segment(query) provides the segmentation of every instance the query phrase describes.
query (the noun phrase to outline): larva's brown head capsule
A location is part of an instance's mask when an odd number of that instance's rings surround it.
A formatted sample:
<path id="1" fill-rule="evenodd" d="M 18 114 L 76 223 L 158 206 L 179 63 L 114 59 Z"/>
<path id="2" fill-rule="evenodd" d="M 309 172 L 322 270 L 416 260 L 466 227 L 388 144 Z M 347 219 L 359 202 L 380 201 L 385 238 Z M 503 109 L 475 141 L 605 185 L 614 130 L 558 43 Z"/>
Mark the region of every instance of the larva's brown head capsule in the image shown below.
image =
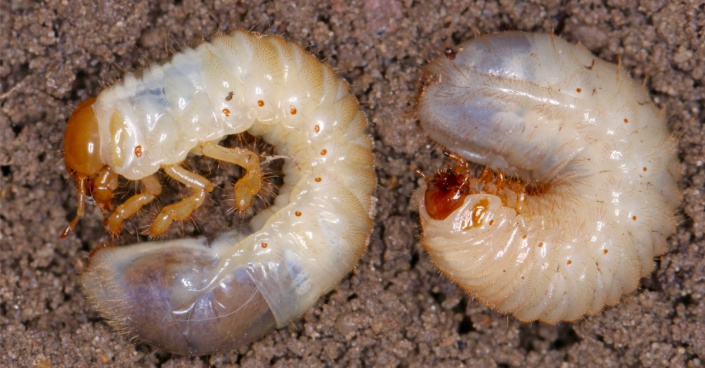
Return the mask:
<path id="1" fill-rule="evenodd" d="M 117 185 L 117 175 L 107 166 L 103 162 L 100 156 L 100 142 L 98 122 L 92 108 L 95 98 L 90 98 L 81 102 L 69 118 L 64 137 L 64 159 L 67 171 L 74 179 L 79 192 L 77 215 L 62 233 L 61 238 L 68 236 L 73 230 L 79 218 L 83 215 L 85 196 L 93 196 L 105 215 L 111 207 L 113 191 Z"/>
<path id="2" fill-rule="evenodd" d="M 430 217 L 436 220 L 443 220 L 449 215 L 463 204 L 465 198 L 469 193 L 467 178 L 464 174 L 456 172 L 451 169 L 447 169 L 437 172 L 434 176 L 428 183 L 428 187 L 424 197 L 426 210 Z"/>
<path id="3" fill-rule="evenodd" d="M 90 98 L 81 102 L 69 118 L 64 137 L 64 159 L 68 172 L 74 177 L 84 176 L 86 177 L 95 176 L 104 166 L 100 157 L 100 143 L 98 131 L 98 123 L 92 108 L 95 98 Z"/>

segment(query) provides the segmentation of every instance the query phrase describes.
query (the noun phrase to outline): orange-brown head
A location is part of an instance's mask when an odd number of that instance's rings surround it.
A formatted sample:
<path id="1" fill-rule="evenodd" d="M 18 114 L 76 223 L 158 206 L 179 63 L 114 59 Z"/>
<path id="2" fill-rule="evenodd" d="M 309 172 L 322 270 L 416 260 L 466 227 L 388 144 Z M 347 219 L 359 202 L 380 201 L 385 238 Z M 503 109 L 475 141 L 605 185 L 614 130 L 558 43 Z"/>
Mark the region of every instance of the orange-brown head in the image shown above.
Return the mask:
<path id="1" fill-rule="evenodd" d="M 428 186 L 424 198 L 427 211 L 430 217 L 436 220 L 443 220 L 464 203 L 465 197 L 469 194 L 468 179 L 463 173 L 450 169 L 438 171 L 431 180 L 427 182 Z"/>
<path id="2" fill-rule="evenodd" d="M 73 230 L 78 220 L 84 214 L 84 203 L 86 197 L 94 196 L 97 203 L 105 215 L 111 206 L 113 191 L 117 185 L 117 175 L 107 166 L 102 161 L 100 155 L 100 142 L 98 122 L 95 116 L 92 106 L 96 99 L 90 98 L 81 102 L 69 118 L 64 137 L 64 159 L 67 171 L 73 177 L 79 192 L 77 215 L 62 233 L 61 237 L 67 237 Z"/>
<path id="3" fill-rule="evenodd" d="M 104 165 L 100 157 L 100 142 L 98 128 L 98 123 L 92 108 L 95 98 L 88 98 L 80 103 L 69 118 L 64 137 L 64 159 L 66 167 L 70 175 L 77 179 L 84 177 L 95 177 Z"/>

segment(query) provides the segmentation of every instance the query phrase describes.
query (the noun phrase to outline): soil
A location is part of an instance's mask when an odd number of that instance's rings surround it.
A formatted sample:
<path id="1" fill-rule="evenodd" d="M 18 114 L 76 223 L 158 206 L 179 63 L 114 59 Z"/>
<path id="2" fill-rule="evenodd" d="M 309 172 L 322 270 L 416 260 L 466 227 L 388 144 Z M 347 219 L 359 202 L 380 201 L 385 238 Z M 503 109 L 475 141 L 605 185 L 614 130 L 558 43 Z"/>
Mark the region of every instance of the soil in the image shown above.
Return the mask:
<path id="1" fill-rule="evenodd" d="M 705 4 L 701 1 L 628 0 L 598 1 L 578 0 L 442 2 L 401 0 L 331 1 L 252 1 L 198 1 L 147 2 L 49 0 L 41 2 L 4 0 L 0 6 L 0 366 L 16 367 L 185 366 L 304 366 L 309 367 L 340 366 L 625 367 L 696 367 L 705 365 L 705 225 Z M 62 137 L 68 116 L 79 101 L 96 93 L 123 75 L 234 27 L 282 35 L 304 46 L 349 81 L 370 121 L 379 178 L 376 223 L 368 249 L 355 270 L 299 320 L 249 345 L 212 356 L 189 358 L 161 353 L 116 334 L 87 302 L 77 283 L 90 251 L 107 238 L 99 211 L 91 204 L 73 236 L 63 240 L 58 235 L 76 211 L 76 190 L 62 163 Z M 683 203 L 679 211 L 679 228 L 669 240 L 669 252 L 658 259 L 656 270 L 616 306 L 578 322 L 554 325 L 526 324 L 483 307 L 438 273 L 419 244 L 419 225 L 410 198 L 420 179 L 416 168 L 428 173 L 442 166 L 441 149 L 427 139 L 413 113 L 418 79 L 423 66 L 443 49 L 482 34 L 503 30 L 552 31 L 573 42 L 582 43 L 598 56 L 620 64 L 639 80 L 643 79 L 679 141 L 679 157 L 684 162 Z M 207 233 L 232 225 L 231 217 L 217 197 L 170 237 Z M 135 224 L 119 239 L 123 244 L 144 240 Z"/>

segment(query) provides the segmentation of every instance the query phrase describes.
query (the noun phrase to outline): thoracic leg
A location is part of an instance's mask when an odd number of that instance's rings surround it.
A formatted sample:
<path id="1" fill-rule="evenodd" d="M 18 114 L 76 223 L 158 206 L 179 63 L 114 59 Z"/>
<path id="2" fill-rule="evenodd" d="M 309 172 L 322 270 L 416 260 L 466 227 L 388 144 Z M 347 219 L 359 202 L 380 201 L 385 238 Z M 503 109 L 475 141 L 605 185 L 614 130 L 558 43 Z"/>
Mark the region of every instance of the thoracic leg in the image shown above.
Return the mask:
<path id="1" fill-rule="evenodd" d="M 252 199 L 260 190 L 262 185 L 262 174 L 261 174 L 259 158 L 257 154 L 247 149 L 239 148 L 229 148 L 221 146 L 214 142 L 210 142 L 200 147 L 201 153 L 205 156 L 218 160 L 238 165 L 242 167 L 246 170 L 246 174 L 236 182 L 234 187 L 235 197 L 235 205 L 238 210 L 242 211 L 246 209 L 250 206 Z"/>
<path id="2" fill-rule="evenodd" d="M 186 219 L 198 208 L 203 204 L 207 193 L 213 191 L 213 185 L 209 180 L 197 174 L 191 172 L 178 165 L 163 167 L 166 174 L 180 183 L 192 189 L 193 194 L 179 202 L 164 207 L 154 220 L 149 230 L 149 234 L 153 236 L 158 236 L 162 234 L 166 231 L 173 221 L 182 221 Z"/>
<path id="3" fill-rule="evenodd" d="M 149 203 L 161 193 L 161 186 L 158 180 L 153 174 L 140 180 L 143 186 L 143 190 L 142 192 L 131 197 L 122 204 L 118 206 L 114 212 L 110 216 L 108 220 L 108 231 L 114 236 L 120 233 L 123 221 L 137 213 L 140 209 Z"/>

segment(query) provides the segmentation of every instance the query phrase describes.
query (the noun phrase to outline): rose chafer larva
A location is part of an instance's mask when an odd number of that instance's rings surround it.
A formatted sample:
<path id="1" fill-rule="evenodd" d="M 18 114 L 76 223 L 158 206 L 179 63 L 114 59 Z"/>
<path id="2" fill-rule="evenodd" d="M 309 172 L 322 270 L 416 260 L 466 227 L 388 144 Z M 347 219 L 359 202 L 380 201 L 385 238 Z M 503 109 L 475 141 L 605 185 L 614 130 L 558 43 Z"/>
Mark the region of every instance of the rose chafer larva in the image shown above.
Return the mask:
<path id="1" fill-rule="evenodd" d="M 320 296 L 332 289 L 352 268 L 365 250 L 371 230 L 376 178 L 373 166 L 372 141 L 365 131 L 368 123 L 347 83 L 300 46 L 276 36 L 262 36 L 238 30 L 177 54 L 168 63 L 149 67 L 139 78 L 129 73 L 124 80 L 81 104 L 69 120 L 64 141 L 66 166 L 80 190 L 77 215 L 63 235 L 67 237 L 83 214 L 85 197 L 92 196 L 104 214 L 109 232 L 119 234 L 123 222 L 160 194 L 162 185 L 154 174 L 159 170 L 192 190 L 194 195 L 162 209 L 147 232 L 154 237 L 163 233 L 172 222 L 186 219 L 199 207 L 213 187 L 209 180 L 185 169 L 181 164 L 189 153 L 243 166 L 247 174 L 234 185 L 236 208 L 246 210 L 262 185 L 259 157 L 255 153 L 243 148 L 227 148 L 218 144 L 225 136 L 245 132 L 258 136 L 274 147 L 276 156 L 285 157 L 284 182 L 273 204 L 256 215 L 251 222 L 252 234 L 231 230 L 209 244 L 204 238 L 145 243 L 130 246 L 100 248 L 92 254 L 81 283 L 90 302 L 116 330 L 168 352 L 189 355 L 200 355 L 232 348 L 253 341 L 275 327 L 283 327 L 310 308 Z M 118 176 L 141 182 L 143 190 L 110 212 Z"/>
<path id="2" fill-rule="evenodd" d="M 424 245 L 435 265 L 470 295 L 500 312 L 513 314 L 521 321 L 538 320 L 549 323 L 575 320 L 617 303 L 622 295 L 638 288 L 639 280 L 654 269 L 654 257 L 666 252 L 666 238 L 676 230 L 675 213 L 681 198 L 677 183 L 682 171 L 676 155 L 676 141 L 669 132 L 664 114 L 657 109 L 644 86 L 638 83 L 616 65 L 601 60 L 581 46 L 571 44 L 551 34 L 508 32 L 480 37 L 447 52 L 432 62 L 424 72 L 418 107 L 419 120 L 429 136 L 458 155 L 451 154 L 456 164 L 426 182 L 424 197 L 419 206 Z M 496 175 L 487 169 L 479 179 L 472 178 L 458 156 L 497 171 Z"/>

